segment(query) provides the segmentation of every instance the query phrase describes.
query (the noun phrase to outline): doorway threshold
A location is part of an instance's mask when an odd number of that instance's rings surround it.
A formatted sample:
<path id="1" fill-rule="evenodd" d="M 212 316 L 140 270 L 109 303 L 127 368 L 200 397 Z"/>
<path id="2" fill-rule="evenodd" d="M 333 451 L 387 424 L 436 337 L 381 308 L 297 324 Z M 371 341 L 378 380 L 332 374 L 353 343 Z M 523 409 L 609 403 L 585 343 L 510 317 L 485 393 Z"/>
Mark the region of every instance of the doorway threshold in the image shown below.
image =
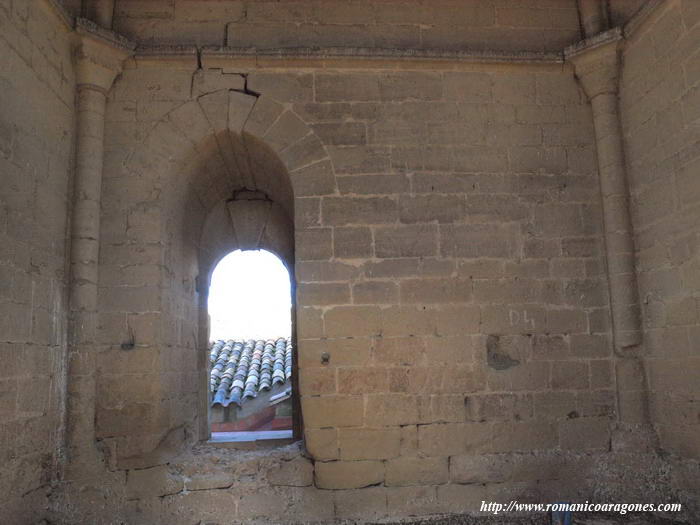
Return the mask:
<path id="1" fill-rule="evenodd" d="M 267 448 L 287 445 L 294 442 L 293 434 L 293 430 L 287 430 L 242 431 L 234 432 L 215 432 L 211 433 L 211 437 L 207 443 L 213 445 L 222 447 L 248 449 Z"/>

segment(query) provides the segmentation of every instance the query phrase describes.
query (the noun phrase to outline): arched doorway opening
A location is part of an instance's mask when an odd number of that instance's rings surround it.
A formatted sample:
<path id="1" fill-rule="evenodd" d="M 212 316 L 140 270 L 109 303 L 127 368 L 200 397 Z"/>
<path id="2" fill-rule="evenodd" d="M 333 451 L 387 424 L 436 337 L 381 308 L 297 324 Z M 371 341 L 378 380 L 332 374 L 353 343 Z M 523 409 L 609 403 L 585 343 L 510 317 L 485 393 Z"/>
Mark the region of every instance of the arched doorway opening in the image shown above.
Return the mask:
<path id="1" fill-rule="evenodd" d="M 289 270 L 294 291 L 295 246 L 297 237 L 308 238 L 319 229 L 295 209 L 295 198 L 335 191 L 335 179 L 328 153 L 314 132 L 287 107 L 268 97 L 222 88 L 181 104 L 153 125 L 143 139 L 137 142 L 112 176 L 120 183 L 107 185 L 106 202 L 120 203 L 119 211 L 109 216 L 120 224 L 128 223 L 126 244 L 120 234 L 112 271 L 108 269 L 111 261 L 100 265 L 105 287 L 116 288 L 150 286 L 154 293 L 144 293 L 124 308 L 126 316 L 148 312 L 148 322 L 121 330 L 105 362 L 115 359 L 131 376 L 117 407 L 97 406 L 98 439 L 111 440 L 117 465 L 150 465 L 154 457 L 160 464 L 180 453 L 183 446 L 210 439 L 210 380 L 208 294 L 212 270 L 221 259 L 235 249 L 250 250 L 265 249 L 279 256 Z M 294 439 L 301 439 L 303 424 L 297 384 L 298 373 L 292 374 L 295 391 Z M 122 192 L 122 177 L 128 177 L 127 188 L 139 188 L 137 202 Z M 119 346 L 125 341 L 135 341 L 140 352 L 126 354 Z M 224 75 L 214 85 L 224 85 L 229 75 Z M 105 366 L 109 373 L 116 371 L 116 366 Z M 128 268 L 119 265 L 121 260 L 128 261 Z"/>
<path id="2" fill-rule="evenodd" d="M 292 320 L 292 292 L 290 275 L 282 260 L 267 250 L 235 250 L 220 260 L 212 273 L 208 299 L 208 309 L 210 333 L 210 425 L 212 441 L 250 441 L 291 438 L 293 426 L 292 382 L 293 364 Z"/>

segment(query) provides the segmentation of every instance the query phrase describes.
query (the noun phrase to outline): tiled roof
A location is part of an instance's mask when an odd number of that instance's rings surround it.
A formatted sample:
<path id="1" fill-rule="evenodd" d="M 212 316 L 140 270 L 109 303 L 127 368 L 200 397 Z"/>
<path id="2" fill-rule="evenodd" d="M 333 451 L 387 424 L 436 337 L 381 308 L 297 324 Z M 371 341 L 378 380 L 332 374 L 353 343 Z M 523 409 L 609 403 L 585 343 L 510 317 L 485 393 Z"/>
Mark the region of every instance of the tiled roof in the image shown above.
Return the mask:
<path id="1" fill-rule="evenodd" d="M 210 352 L 210 391 L 213 395 L 212 406 L 219 404 L 225 407 L 232 403 L 241 406 L 245 399 L 257 397 L 259 392 L 270 390 L 274 385 L 283 384 L 291 378 L 292 370 L 292 347 L 291 340 L 279 338 L 275 340 L 219 340 L 213 343 Z"/>

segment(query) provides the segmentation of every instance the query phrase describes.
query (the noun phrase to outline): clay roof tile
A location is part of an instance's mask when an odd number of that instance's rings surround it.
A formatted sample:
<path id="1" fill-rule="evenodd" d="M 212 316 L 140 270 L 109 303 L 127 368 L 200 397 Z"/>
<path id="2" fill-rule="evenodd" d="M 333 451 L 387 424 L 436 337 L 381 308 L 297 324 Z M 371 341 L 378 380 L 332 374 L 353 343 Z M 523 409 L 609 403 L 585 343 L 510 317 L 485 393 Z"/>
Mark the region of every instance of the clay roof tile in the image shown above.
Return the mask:
<path id="1" fill-rule="evenodd" d="M 256 397 L 259 392 L 268 390 L 274 385 L 283 384 L 291 380 L 292 370 L 292 341 L 286 338 L 261 340 L 218 340 L 212 343 L 209 356 L 210 364 L 210 391 L 213 396 L 212 405 L 220 404 L 225 407 L 234 404 L 240 406 L 246 399 Z"/>

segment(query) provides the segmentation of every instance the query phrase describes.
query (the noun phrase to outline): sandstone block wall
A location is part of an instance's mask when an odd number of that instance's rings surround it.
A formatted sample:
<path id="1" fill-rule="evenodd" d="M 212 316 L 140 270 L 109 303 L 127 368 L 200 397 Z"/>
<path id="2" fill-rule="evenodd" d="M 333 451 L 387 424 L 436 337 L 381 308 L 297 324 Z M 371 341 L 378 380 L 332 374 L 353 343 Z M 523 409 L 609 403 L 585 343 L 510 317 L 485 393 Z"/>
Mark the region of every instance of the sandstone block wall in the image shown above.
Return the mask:
<path id="1" fill-rule="evenodd" d="M 358 1 L 292 1 L 148 0 L 116 0 L 114 28 L 128 36 L 149 43 L 187 44 L 266 48 L 289 47 L 340 47 L 436 49 L 449 50 L 558 51 L 581 38 L 576 0 L 533 0 L 514 2 L 507 0 L 412 0 L 408 2 L 362 0 Z"/>
<path id="2" fill-rule="evenodd" d="M 261 96 L 252 115 L 272 112 L 267 125 L 257 125 L 263 142 L 277 143 L 284 157 L 296 147 L 275 137 L 320 144 L 320 154 L 308 153 L 290 174 L 295 195 L 297 304 L 300 385 L 307 448 L 317 461 L 316 484 L 323 488 L 354 488 L 381 483 L 391 486 L 449 483 L 447 461 L 464 455 L 542 450 L 607 451 L 615 402 L 606 289 L 602 258 L 600 212 L 590 114 L 568 66 L 473 66 L 464 71 L 292 70 L 274 69 L 247 74 L 245 87 Z M 148 450 L 148 442 L 114 423 L 118 412 L 132 419 L 136 406 L 153 415 L 151 446 L 182 425 L 191 429 L 202 416 L 194 402 L 181 402 L 198 388 L 189 375 L 194 352 L 190 339 L 197 326 L 194 283 L 199 269 L 191 261 L 196 247 L 182 243 L 182 227 L 193 220 L 192 210 L 166 207 L 158 191 L 178 186 L 175 169 L 168 171 L 172 151 L 187 145 L 161 125 L 200 93 L 193 89 L 202 75 L 225 78 L 233 90 L 241 90 L 243 77 L 230 73 L 142 66 L 138 62 L 117 81 L 108 108 L 103 224 L 110 233 L 103 238 L 104 317 L 120 319 L 113 332 L 105 331 L 105 368 L 98 420 L 102 437 L 120 436 L 121 450 Z M 137 342 L 153 348 L 124 357 L 117 339 L 126 337 L 124 318 L 145 320 L 153 315 L 155 331 L 134 324 Z M 162 229 L 131 228 L 133 214 L 147 207 L 143 198 L 152 199 L 153 221 Z M 153 287 L 145 276 L 132 279 L 119 272 L 152 268 L 161 285 Z M 127 292 L 135 294 L 129 304 L 112 300 Z M 211 199 L 226 199 L 223 187 Z M 123 381 L 121 362 L 132 383 Z M 132 189 L 134 202 L 123 202 Z M 107 408 L 124 402 L 116 413 Z"/>
<path id="3" fill-rule="evenodd" d="M 644 0 L 615 0 L 608 3 L 608 12 L 610 20 L 610 24 L 612 27 L 621 26 L 626 22 L 645 5 L 646 1 Z"/>
<path id="4" fill-rule="evenodd" d="M 555 61 L 521 64 L 430 61 L 363 62 L 234 61 L 192 49 L 139 49 L 111 90 L 107 104 L 101 214 L 99 309 L 95 372 L 96 438 L 106 463 L 77 484 L 50 484 L 62 451 L 65 362 L 65 246 L 69 206 L 74 92 L 67 35 L 45 4 L 7 0 L 0 2 L 1 85 L 0 156 L 4 186 L 0 203 L 2 347 L 0 452 L 7 465 L 0 480 L 10 501 L 0 519 L 29 521 L 29 514 L 59 522 L 129 522 L 370 520 L 476 510 L 481 500 L 668 500 L 671 485 L 691 494 L 698 485 L 692 459 L 670 465 L 642 448 L 615 449 L 616 392 L 596 156 L 590 110 L 569 66 Z M 671 0 L 648 19 L 626 48 L 621 101 L 633 198 L 653 419 L 665 450 L 686 458 L 697 458 L 697 359 L 693 354 L 698 324 L 697 184 L 695 179 L 697 10 L 693 1 Z M 393 48 L 556 51 L 580 38 L 574 0 L 434 2 L 278 2 L 117 0 L 113 27 L 140 42 L 271 47 L 298 45 Z M 193 442 L 206 436 L 206 271 L 241 232 L 226 222 L 226 201 L 241 187 L 265 193 L 277 218 L 261 236 L 266 246 L 294 247 L 299 385 L 305 444 L 267 452 L 226 451 Z M 630 0 L 611 9 L 613 20 L 624 20 L 641 3 Z M 46 485 L 54 491 L 51 505 L 28 503 Z M 294 222 L 294 236 L 279 225 Z"/>
<path id="5" fill-rule="evenodd" d="M 65 272 L 66 238 L 72 156 L 74 85 L 67 28 L 38 1 L 15 0 L 0 2 L 0 261 L 0 463 L 0 490 L 4 497 L 0 510 L 0 522 L 14 523 L 31 508 L 34 491 L 55 477 L 61 447 L 65 398 L 66 302 L 66 276 Z"/>
<path id="6" fill-rule="evenodd" d="M 625 65 L 621 87 L 621 105 L 633 204 L 633 216 L 637 243 L 640 292 L 644 309 L 646 364 L 651 396 L 651 413 L 664 449 L 684 457 L 700 459 L 700 420 L 697 408 L 700 391 L 700 361 L 698 352 L 700 344 L 700 156 L 697 143 L 700 112 L 700 69 L 700 7 L 696 2 L 673 0 L 665 4 L 627 44 L 624 54 Z"/>
<path id="7" fill-rule="evenodd" d="M 447 458 L 468 454 L 546 449 L 605 450 L 608 446 L 608 419 L 614 413 L 607 300 L 601 260 L 599 212 L 590 116 L 569 70 L 545 70 L 441 72 L 318 72 L 311 74 L 252 73 L 247 85 L 260 92 L 291 76 L 315 88 L 292 98 L 294 111 L 311 123 L 333 160 L 337 190 L 323 189 L 296 201 L 313 202 L 317 212 L 303 229 L 316 232 L 314 253 L 297 255 L 299 342 L 302 404 L 309 452 L 323 461 L 317 483 L 330 489 L 338 484 L 373 485 L 379 477 L 387 486 L 447 481 Z M 585 426 L 596 429 L 597 440 L 585 440 L 576 429 Z M 319 358 L 324 351 L 331 356 L 327 365 Z"/>

